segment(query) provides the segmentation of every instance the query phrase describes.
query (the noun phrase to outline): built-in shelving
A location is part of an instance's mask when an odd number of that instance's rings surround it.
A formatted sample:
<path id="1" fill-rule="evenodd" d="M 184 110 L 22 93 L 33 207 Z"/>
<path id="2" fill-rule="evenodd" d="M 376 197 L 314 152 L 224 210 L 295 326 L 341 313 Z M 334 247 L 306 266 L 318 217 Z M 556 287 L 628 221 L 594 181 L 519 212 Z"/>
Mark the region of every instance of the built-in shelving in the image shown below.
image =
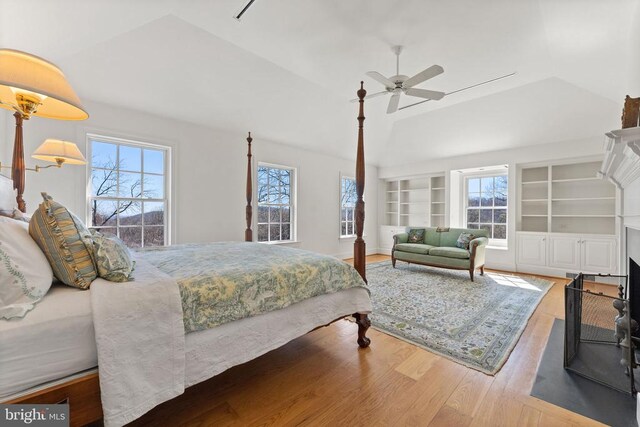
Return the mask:
<path id="1" fill-rule="evenodd" d="M 601 162 L 582 162 L 521 168 L 520 187 L 520 197 L 519 230 L 533 232 L 589 233 L 594 234 L 616 234 L 616 189 L 614 185 L 597 177 Z"/>
<path id="2" fill-rule="evenodd" d="M 607 200 L 615 200 L 615 197 L 584 197 L 580 198 L 555 198 L 551 200 L 553 201 L 586 201 Z"/>
<path id="3" fill-rule="evenodd" d="M 445 176 L 419 176 L 410 178 L 385 181 L 385 213 L 384 226 L 438 226 L 444 224 L 446 202 L 445 193 Z"/>
<path id="4" fill-rule="evenodd" d="M 551 181 L 555 183 L 564 182 L 570 182 L 589 181 L 593 181 L 600 180 L 600 178 L 596 177 L 588 177 L 584 178 L 580 178 L 562 179 L 555 179 Z"/>
<path id="5" fill-rule="evenodd" d="M 547 166 L 522 169 L 521 184 L 521 229 L 528 231 L 535 231 L 544 232 L 548 231 L 549 171 Z"/>
<path id="6" fill-rule="evenodd" d="M 429 180 L 426 176 L 409 179 L 391 180 L 386 181 L 386 190 L 387 198 L 386 200 L 385 225 L 400 226 L 406 226 L 411 224 L 422 225 L 426 225 L 428 221 L 429 193 Z"/>
<path id="7" fill-rule="evenodd" d="M 446 218 L 445 214 L 446 206 L 446 193 L 445 176 L 435 176 L 430 179 L 431 190 L 430 223 L 431 227 L 441 227 L 446 225 Z"/>
<path id="8" fill-rule="evenodd" d="M 557 215 L 552 215 L 552 217 L 560 217 L 579 218 L 613 218 L 616 216 L 614 215 L 561 215 L 555 214 Z"/>

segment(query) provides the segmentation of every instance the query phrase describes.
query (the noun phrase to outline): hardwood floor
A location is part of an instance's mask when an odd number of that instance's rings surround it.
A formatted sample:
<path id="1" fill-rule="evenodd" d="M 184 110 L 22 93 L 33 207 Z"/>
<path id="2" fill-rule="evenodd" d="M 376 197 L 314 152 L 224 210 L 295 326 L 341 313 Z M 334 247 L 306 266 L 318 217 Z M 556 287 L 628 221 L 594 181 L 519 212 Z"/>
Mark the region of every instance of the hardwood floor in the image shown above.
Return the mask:
<path id="1" fill-rule="evenodd" d="M 189 388 L 183 395 L 158 407 L 131 425 L 140 426 L 260 426 L 277 425 L 339 426 L 344 425 L 373 426 L 594 426 L 602 424 L 530 396 L 529 392 L 554 319 L 563 316 L 563 286 L 567 280 L 554 278 L 555 284 L 538 307 L 508 361 L 495 377 L 488 376 L 372 329 L 368 333 L 373 342 L 369 349 L 359 349 L 356 343 L 356 324 L 346 321 L 341 321 L 297 339 L 255 360 L 233 368 L 205 382 Z M 368 263 L 389 260 L 388 256 L 377 255 L 367 257 Z M 594 290 L 610 292 L 612 287 L 598 285 Z"/>

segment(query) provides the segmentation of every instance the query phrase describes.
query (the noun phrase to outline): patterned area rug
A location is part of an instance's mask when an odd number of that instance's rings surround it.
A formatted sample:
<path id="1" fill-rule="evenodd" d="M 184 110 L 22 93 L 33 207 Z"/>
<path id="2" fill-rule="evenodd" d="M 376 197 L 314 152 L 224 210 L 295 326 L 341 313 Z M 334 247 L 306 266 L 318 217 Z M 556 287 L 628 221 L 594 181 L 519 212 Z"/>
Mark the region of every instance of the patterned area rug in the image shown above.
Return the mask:
<path id="1" fill-rule="evenodd" d="M 467 271 L 440 269 L 397 262 L 397 268 L 393 269 L 389 261 L 367 265 L 367 277 L 374 309 L 371 319 L 373 327 L 391 335 L 412 343 L 474 369 L 490 375 L 497 373 L 506 361 L 526 326 L 528 320 L 553 283 L 545 280 L 499 273 L 486 272 L 483 277 L 476 272 L 475 282 L 471 282 Z"/>

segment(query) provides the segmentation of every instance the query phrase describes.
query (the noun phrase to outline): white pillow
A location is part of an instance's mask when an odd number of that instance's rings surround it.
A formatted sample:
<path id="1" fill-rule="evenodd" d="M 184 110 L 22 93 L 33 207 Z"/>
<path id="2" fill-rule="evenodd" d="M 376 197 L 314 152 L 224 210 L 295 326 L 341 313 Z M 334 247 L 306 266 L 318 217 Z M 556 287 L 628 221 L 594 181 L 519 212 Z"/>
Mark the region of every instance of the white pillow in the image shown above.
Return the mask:
<path id="1" fill-rule="evenodd" d="M 7 216 L 12 216 L 14 209 L 16 206 L 16 193 L 13 187 L 12 180 L 8 178 L 3 175 L 0 175 L 0 215 Z"/>
<path id="2" fill-rule="evenodd" d="M 28 311 L 34 308 L 35 304 L 43 298 L 51 286 L 53 278 L 52 270 L 45 256 L 29 234 L 28 229 L 28 223 L 0 216 L 0 319 L 5 318 L 23 317 Z"/>

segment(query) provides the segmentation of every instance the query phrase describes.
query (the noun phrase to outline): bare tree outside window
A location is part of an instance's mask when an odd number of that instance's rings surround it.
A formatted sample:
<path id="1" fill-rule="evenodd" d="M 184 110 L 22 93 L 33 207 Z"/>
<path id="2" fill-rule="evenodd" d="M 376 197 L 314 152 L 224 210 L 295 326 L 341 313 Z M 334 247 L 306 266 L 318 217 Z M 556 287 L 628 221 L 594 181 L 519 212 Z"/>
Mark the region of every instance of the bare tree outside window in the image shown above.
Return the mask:
<path id="1" fill-rule="evenodd" d="M 165 151 L 158 149 L 90 138 L 91 148 L 91 192 L 89 200 L 90 227 L 100 231 L 117 235 L 130 247 L 155 246 L 166 244 L 165 232 L 167 201 L 165 187 Z"/>
<path id="2" fill-rule="evenodd" d="M 486 229 L 489 233 L 489 237 L 493 239 L 507 239 L 507 204 L 508 198 L 507 194 L 508 182 L 506 174 L 497 176 L 475 177 L 467 177 L 466 222 L 469 229 Z"/>
<path id="3" fill-rule="evenodd" d="M 283 241 L 293 240 L 292 217 L 293 219 L 292 193 L 294 169 L 260 165 L 258 169 L 257 179 L 258 223 L 258 242 Z"/>
<path id="4" fill-rule="evenodd" d="M 354 178 L 341 177 L 340 223 L 341 226 L 340 237 L 349 237 L 355 235 L 355 206 L 357 199 L 356 186 L 356 182 Z"/>

